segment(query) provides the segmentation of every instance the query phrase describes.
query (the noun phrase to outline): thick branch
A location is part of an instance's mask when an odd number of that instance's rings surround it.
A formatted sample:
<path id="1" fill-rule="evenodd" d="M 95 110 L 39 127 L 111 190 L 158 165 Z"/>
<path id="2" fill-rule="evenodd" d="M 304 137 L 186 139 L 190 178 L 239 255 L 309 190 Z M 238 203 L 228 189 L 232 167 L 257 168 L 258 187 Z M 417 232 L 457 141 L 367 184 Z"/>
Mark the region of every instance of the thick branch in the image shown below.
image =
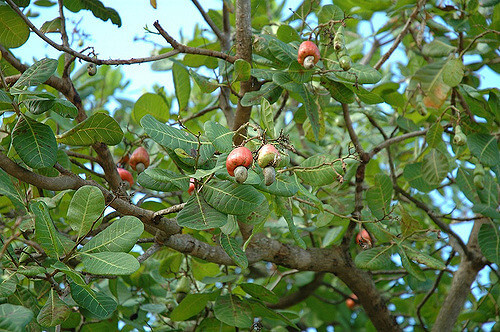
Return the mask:
<path id="1" fill-rule="evenodd" d="M 485 265 L 485 261 L 478 247 L 477 238 L 478 233 L 481 226 L 485 221 L 485 219 L 475 220 L 467 245 L 468 251 L 474 253 L 471 258 L 463 254 L 462 260 L 457 271 L 454 275 L 452 283 L 448 291 L 448 294 L 442 305 L 433 327 L 432 331 L 438 332 L 452 331 L 454 326 L 461 311 L 470 292 L 470 288 L 478 273 Z"/>
<path id="2" fill-rule="evenodd" d="M 369 153 L 370 158 L 372 157 L 380 151 L 385 148 L 393 144 L 398 143 L 404 140 L 414 137 L 422 136 L 426 135 L 426 134 L 428 130 L 426 128 L 425 130 L 407 133 L 400 136 L 393 137 L 385 140 L 380 144 L 373 148 Z"/>
<path id="3" fill-rule="evenodd" d="M 251 0 L 236 0 L 236 40 L 235 42 L 237 58 L 242 59 L 252 64 L 252 42 L 251 19 Z M 242 106 L 239 99 L 232 129 L 235 131 L 237 130 L 249 121 L 252 108 L 251 106 Z M 250 78 L 249 80 L 241 82 L 240 94 L 242 97 L 245 93 L 256 90 L 257 86 L 254 81 L 254 78 Z M 244 139 L 246 132 L 246 127 L 243 128 L 235 135 L 233 140 L 235 145 L 239 145 Z"/>

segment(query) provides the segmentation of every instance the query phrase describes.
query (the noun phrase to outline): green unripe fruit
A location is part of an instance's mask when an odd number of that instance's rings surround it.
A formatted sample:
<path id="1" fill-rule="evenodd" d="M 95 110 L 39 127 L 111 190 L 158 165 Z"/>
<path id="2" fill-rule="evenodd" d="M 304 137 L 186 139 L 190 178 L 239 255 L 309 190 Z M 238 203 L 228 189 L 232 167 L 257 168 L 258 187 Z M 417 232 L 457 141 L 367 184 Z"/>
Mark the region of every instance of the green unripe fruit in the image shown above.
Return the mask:
<path id="1" fill-rule="evenodd" d="M 485 175 L 485 171 L 483 166 L 481 165 L 483 164 L 478 163 L 477 164 L 474 170 L 473 174 L 475 175 L 479 175 L 483 176 Z"/>
<path id="2" fill-rule="evenodd" d="M 480 174 L 476 174 L 474 177 L 473 181 L 476 188 L 481 190 L 484 189 L 484 176 Z"/>
<path id="3" fill-rule="evenodd" d="M 351 69 L 352 63 L 351 59 L 349 56 L 345 55 L 341 57 L 339 61 L 340 67 L 345 71 L 349 71 L 347 70 Z"/>
<path id="4" fill-rule="evenodd" d="M 190 290 L 190 279 L 185 276 L 183 276 L 178 282 L 176 287 L 175 290 L 176 293 L 188 293 Z"/>
<path id="5" fill-rule="evenodd" d="M 464 133 L 462 132 L 461 127 L 460 125 L 456 125 L 455 130 L 455 135 L 453 139 L 453 143 L 458 146 L 462 146 L 466 144 L 467 139 Z"/>
<path id="6" fill-rule="evenodd" d="M 87 71 L 89 76 L 95 76 L 97 72 L 97 68 L 95 64 L 93 63 L 89 63 L 87 66 Z"/>

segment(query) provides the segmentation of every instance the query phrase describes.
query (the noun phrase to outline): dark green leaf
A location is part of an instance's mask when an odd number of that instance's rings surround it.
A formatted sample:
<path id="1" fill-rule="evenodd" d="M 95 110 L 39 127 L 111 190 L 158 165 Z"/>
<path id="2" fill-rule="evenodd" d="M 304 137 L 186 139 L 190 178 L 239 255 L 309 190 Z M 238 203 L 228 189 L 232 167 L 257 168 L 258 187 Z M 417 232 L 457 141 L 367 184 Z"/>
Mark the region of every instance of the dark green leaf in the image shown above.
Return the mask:
<path id="1" fill-rule="evenodd" d="M 57 141 L 66 145 L 79 146 L 86 146 L 101 142 L 110 145 L 116 145 L 120 143 L 124 135 L 120 126 L 115 119 L 104 113 L 99 112 L 94 114 L 68 131 L 62 134 L 57 136 Z"/>
<path id="2" fill-rule="evenodd" d="M 190 197 L 182 211 L 181 210 L 177 216 L 177 223 L 181 226 L 198 230 L 203 230 L 221 227 L 227 223 L 227 215 L 211 207 L 199 193 L 195 191 L 191 197 Z"/>
<path id="3" fill-rule="evenodd" d="M 204 184 L 202 192 L 206 202 L 216 209 L 226 214 L 241 215 L 245 215 L 250 213 L 260 205 L 265 198 L 262 194 L 253 187 L 249 185 L 242 185 L 226 181 L 213 184 L 212 182 Z"/>
<path id="4" fill-rule="evenodd" d="M 62 323 L 67 319 L 71 312 L 70 307 L 60 299 L 57 293 L 52 289 L 51 290 L 45 304 L 41 309 L 37 317 L 37 320 L 39 324 L 45 327 L 52 327 L 58 325 Z"/>
<path id="5" fill-rule="evenodd" d="M 244 269 L 248 267 L 248 260 L 245 254 L 238 243 L 237 240 L 221 232 L 220 237 L 220 242 L 221 246 L 231 259 L 240 267 Z"/>
<path id="6" fill-rule="evenodd" d="M 5 3 L 3 1 L 0 5 L 0 44 L 7 48 L 16 48 L 24 44 L 28 39 L 30 32 L 29 28 L 22 18 Z"/>
<path id="7" fill-rule="evenodd" d="M 231 326 L 234 326 L 242 328 L 248 328 L 252 325 L 253 321 L 252 311 L 247 302 L 242 300 L 235 295 L 227 294 L 229 295 L 220 296 L 217 300 L 214 307 L 214 313 L 216 318 L 221 321 Z"/>
<path id="8" fill-rule="evenodd" d="M 393 191 L 392 181 L 391 181 L 390 177 L 384 174 L 377 174 L 374 178 L 375 184 L 367 190 L 366 194 L 366 198 L 368 206 L 375 217 L 380 220 L 389 215 L 391 211 L 391 202 Z"/>

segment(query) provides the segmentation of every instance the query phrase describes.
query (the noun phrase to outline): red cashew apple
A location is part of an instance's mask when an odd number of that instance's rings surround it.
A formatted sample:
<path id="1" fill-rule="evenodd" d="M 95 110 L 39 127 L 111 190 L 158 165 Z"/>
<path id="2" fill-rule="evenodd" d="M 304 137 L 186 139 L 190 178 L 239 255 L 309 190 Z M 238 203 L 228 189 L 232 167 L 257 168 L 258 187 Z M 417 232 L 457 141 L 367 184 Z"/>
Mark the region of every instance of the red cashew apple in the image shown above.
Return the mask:
<path id="1" fill-rule="evenodd" d="M 131 173 L 125 169 L 121 168 L 117 168 L 117 170 L 120 176 L 123 181 L 127 181 L 130 185 L 131 186 L 132 186 L 134 182 L 133 177 Z"/>
<path id="2" fill-rule="evenodd" d="M 230 152 L 226 160 L 226 167 L 228 172 L 230 176 L 234 176 L 238 183 L 243 183 L 247 179 L 248 173 L 247 169 L 251 165 L 253 161 L 253 157 L 251 152 L 248 148 L 244 147 L 238 147 Z"/>
<path id="3" fill-rule="evenodd" d="M 191 195 L 192 195 L 192 194 L 195 189 L 195 187 L 194 178 L 192 178 L 191 177 L 189 186 L 188 190 L 188 194 Z"/>
<path id="4" fill-rule="evenodd" d="M 275 180 L 276 175 L 275 168 L 280 162 L 280 155 L 278 151 L 274 146 L 270 144 L 265 144 L 259 151 L 257 162 L 260 167 L 262 168 L 266 186 L 271 185 Z"/>
<path id="5" fill-rule="evenodd" d="M 361 246 L 364 249 L 368 249 L 372 247 L 372 241 L 370 236 L 368 232 L 364 229 L 363 229 L 357 234 L 356 239 L 357 244 Z"/>
<path id="6" fill-rule="evenodd" d="M 355 300 L 359 299 L 358 298 L 355 294 L 351 294 L 346 300 L 345 302 L 347 306 L 350 310 L 353 310 L 357 305 L 356 301 Z"/>
<path id="7" fill-rule="evenodd" d="M 143 147 L 138 147 L 132 154 L 129 160 L 129 163 L 133 170 L 140 172 L 144 171 L 145 169 L 149 167 L 150 163 L 150 159 L 149 154 L 145 148 Z"/>
<path id="8" fill-rule="evenodd" d="M 297 60 L 304 68 L 309 69 L 313 68 L 320 59 L 320 52 L 318 48 L 314 42 L 310 41 L 303 41 L 299 47 Z"/>

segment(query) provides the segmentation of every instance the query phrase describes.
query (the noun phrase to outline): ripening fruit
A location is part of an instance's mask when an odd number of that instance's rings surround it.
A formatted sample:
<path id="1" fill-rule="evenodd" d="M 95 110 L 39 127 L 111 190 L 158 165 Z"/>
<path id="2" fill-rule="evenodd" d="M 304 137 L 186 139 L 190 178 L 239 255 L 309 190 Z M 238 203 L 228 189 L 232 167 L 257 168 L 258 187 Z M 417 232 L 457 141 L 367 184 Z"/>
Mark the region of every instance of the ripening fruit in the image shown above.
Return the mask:
<path id="1" fill-rule="evenodd" d="M 354 301 L 359 299 L 358 298 L 354 293 L 352 293 L 349 298 L 347 298 L 345 302 L 347 306 L 350 310 L 354 310 L 354 309 L 357 305 L 358 304 Z"/>
<path id="2" fill-rule="evenodd" d="M 253 157 L 251 152 L 248 148 L 244 147 L 239 147 L 231 151 L 226 160 L 226 168 L 230 176 L 234 176 L 238 183 L 243 183 L 247 179 L 248 173 L 247 169 L 251 165 L 253 161 Z"/>
<path id="3" fill-rule="evenodd" d="M 297 60 L 304 68 L 309 69 L 313 68 L 320 59 L 320 52 L 318 48 L 314 42 L 310 41 L 303 41 L 299 47 Z"/>
<path id="4" fill-rule="evenodd" d="M 276 166 L 279 162 L 280 156 L 279 152 L 274 146 L 270 144 L 265 144 L 259 151 L 258 157 L 257 160 L 258 165 L 262 168 L 264 168 L 268 166 Z"/>
<path id="5" fill-rule="evenodd" d="M 343 55 L 339 60 L 339 64 L 341 68 L 345 71 L 347 71 L 350 69 L 351 69 L 352 64 L 352 60 L 351 59 L 348 55 Z"/>
<path id="6" fill-rule="evenodd" d="M 132 154 L 129 160 L 129 163 L 133 170 L 135 170 L 139 172 L 139 173 L 143 171 L 149 167 L 150 163 L 150 159 L 149 154 L 145 148 L 143 147 L 138 147 Z"/>
<path id="7" fill-rule="evenodd" d="M 191 195 L 192 195 L 192 194 L 195 189 L 195 187 L 194 178 L 190 178 L 190 182 L 188 190 L 188 194 Z"/>
<path id="8" fill-rule="evenodd" d="M 357 244 L 363 248 L 364 249 L 368 249 L 372 247 L 372 241 L 370 236 L 368 232 L 364 229 L 363 229 L 357 234 L 356 239 Z"/>
<path id="9" fill-rule="evenodd" d="M 127 181 L 130 185 L 131 186 L 133 185 L 134 181 L 133 182 L 133 177 L 131 173 L 125 169 L 121 168 L 117 168 L 117 170 L 120 176 L 123 181 Z"/>

